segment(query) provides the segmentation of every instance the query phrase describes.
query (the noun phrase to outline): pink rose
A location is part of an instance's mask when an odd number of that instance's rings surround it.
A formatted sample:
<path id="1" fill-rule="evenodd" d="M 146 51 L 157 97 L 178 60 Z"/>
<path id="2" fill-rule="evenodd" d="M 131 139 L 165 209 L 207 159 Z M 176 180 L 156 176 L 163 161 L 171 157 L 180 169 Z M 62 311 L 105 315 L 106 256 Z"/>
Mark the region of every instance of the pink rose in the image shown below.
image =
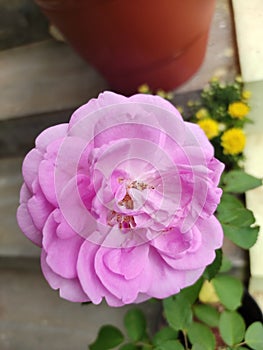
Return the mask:
<path id="1" fill-rule="evenodd" d="M 60 290 L 60 296 L 71 301 L 100 303 L 104 297 L 110 306 L 141 302 L 152 297 L 165 298 L 194 283 L 202 274 L 205 268 L 215 257 L 215 250 L 222 245 L 223 235 L 221 226 L 213 214 L 220 200 L 221 190 L 217 187 L 224 165 L 214 158 L 213 148 L 200 128 L 196 125 L 183 121 L 178 111 L 169 103 L 158 96 L 136 95 L 129 98 L 109 92 L 105 92 L 78 109 L 72 116 L 69 123 L 48 128 L 37 137 L 35 148 L 28 153 L 23 164 L 24 183 L 22 187 L 17 215 L 18 222 L 25 235 L 42 248 L 41 264 L 44 275 L 52 288 Z"/>

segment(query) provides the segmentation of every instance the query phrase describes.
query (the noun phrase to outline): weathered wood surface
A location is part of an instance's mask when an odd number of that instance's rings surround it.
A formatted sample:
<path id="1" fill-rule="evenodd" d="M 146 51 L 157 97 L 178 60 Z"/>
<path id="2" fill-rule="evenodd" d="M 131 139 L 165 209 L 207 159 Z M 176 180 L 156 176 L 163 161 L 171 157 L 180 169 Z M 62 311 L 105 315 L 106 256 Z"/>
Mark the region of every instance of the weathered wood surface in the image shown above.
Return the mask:
<path id="1" fill-rule="evenodd" d="M 51 39 L 45 41 L 0 52 L 0 120 L 6 120 L 8 119 L 59 111 L 77 107 L 98 94 L 108 86 L 98 73 L 84 62 L 74 53 L 70 47 L 63 43 L 58 43 Z"/>
<path id="2" fill-rule="evenodd" d="M 48 349 L 65 350 L 80 350 L 87 349 L 87 345 L 95 340 L 99 327 L 103 324 L 112 324 L 123 328 L 123 316 L 129 307 L 117 308 L 111 308 L 103 304 L 99 306 L 91 305 L 82 305 L 78 303 L 73 303 L 60 299 L 56 291 L 51 290 L 44 278 L 37 269 L 24 269 L 17 266 L 16 269 L 0 268 L 0 346 L 1 350 L 44 350 Z M 151 327 L 156 327 L 158 310 L 157 305 L 147 305 L 143 304 L 139 306 L 144 309 L 150 320 Z"/>
<path id="3" fill-rule="evenodd" d="M 10 159 L 1 159 L 0 162 L 0 235 L 0 257 L 34 257 L 39 255 L 39 249 L 32 244 L 21 232 L 16 221 L 16 211 L 18 204 L 20 187 L 22 182 L 21 171 L 22 158 L 12 158 Z"/>
<path id="4" fill-rule="evenodd" d="M 20 118 L 15 118 L 13 119 L 0 121 L 0 158 L 23 156 L 34 146 L 35 139 L 39 134 L 39 133 L 48 127 L 61 123 L 68 122 L 73 110 L 63 110 L 63 111 L 40 114 L 32 115 L 28 117 Z"/>
<path id="5" fill-rule="evenodd" d="M 40 10 L 33 0 L 0 0 L 0 50 L 11 48 L 17 46 L 23 45 L 50 37 L 48 30 L 48 21 L 42 14 Z"/>

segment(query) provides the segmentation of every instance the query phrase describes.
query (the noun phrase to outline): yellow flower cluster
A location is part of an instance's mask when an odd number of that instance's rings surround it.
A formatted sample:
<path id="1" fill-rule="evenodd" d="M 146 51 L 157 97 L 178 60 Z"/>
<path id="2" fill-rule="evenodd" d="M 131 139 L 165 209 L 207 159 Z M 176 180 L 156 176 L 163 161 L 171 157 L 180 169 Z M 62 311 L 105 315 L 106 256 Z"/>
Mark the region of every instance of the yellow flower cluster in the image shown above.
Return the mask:
<path id="1" fill-rule="evenodd" d="M 252 94 L 251 91 L 247 90 L 244 90 L 242 93 L 242 98 L 246 100 L 250 99 Z"/>
<path id="2" fill-rule="evenodd" d="M 146 94 L 151 92 L 149 86 L 147 84 L 143 84 L 139 86 L 138 91 L 140 93 L 144 93 Z"/>
<path id="3" fill-rule="evenodd" d="M 206 118 L 209 118 L 209 113 L 207 109 L 206 108 L 202 108 L 198 110 L 195 115 L 198 120 Z"/>
<path id="4" fill-rule="evenodd" d="M 221 138 L 221 146 L 222 144 L 224 154 L 232 155 L 236 155 L 240 153 L 244 150 L 246 139 L 245 135 L 242 129 L 238 128 L 232 128 L 224 132 Z"/>
<path id="5" fill-rule="evenodd" d="M 172 100 L 173 98 L 173 94 L 170 92 L 165 92 L 164 90 L 160 89 L 156 91 L 156 94 L 159 96 L 164 98 L 168 100 Z"/>
<path id="6" fill-rule="evenodd" d="M 249 110 L 249 109 L 248 105 L 243 102 L 239 101 L 238 101 L 230 104 L 228 108 L 228 112 L 232 118 L 242 119 L 248 114 Z"/>
<path id="7" fill-rule="evenodd" d="M 155 94 L 163 98 L 168 100 L 172 100 L 173 98 L 173 93 L 171 92 L 167 92 L 162 89 L 158 89 Z M 152 92 L 148 84 L 143 84 L 138 87 L 138 92 L 144 94 L 151 94 Z"/>
<path id="8" fill-rule="evenodd" d="M 203 130 L 208 138 L 210 140 L 215 137 L 218 136 L 219 132 L 219 124 L 214 120 L 210 118 L 206 118 L 201 120 L 197 123 Z"/>

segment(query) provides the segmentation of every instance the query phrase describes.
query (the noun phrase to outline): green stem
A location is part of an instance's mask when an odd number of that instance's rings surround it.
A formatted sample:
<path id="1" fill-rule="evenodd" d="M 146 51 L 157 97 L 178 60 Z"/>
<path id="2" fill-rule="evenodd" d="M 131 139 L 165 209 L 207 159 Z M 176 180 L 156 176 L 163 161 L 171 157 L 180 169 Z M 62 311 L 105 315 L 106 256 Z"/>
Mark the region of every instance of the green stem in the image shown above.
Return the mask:
<path id="1" fill-rule="evenodd" d="M 184 339 L 185 347 L 186 350 L 189 350 L 189 346 L 188 341 L 187 334 L 186 330 L 182 330 L 183 335 Z"/>
<path id="2" fill-rule="evenodd" d="M 234 345 L 234 348 L 237 348 L 243 345 L 246 345 L 246 341 L 244 341 L 238 344 Z"/>
<path id="3" fill-rule="evenodd" d="M 153 347 L 153 345 L 149 343 L 146 343 L 142 341 L 139 341 L 134 344 L 137 346 L 145 346 L 149 348 L 150 349 L 154 348 Z"/>

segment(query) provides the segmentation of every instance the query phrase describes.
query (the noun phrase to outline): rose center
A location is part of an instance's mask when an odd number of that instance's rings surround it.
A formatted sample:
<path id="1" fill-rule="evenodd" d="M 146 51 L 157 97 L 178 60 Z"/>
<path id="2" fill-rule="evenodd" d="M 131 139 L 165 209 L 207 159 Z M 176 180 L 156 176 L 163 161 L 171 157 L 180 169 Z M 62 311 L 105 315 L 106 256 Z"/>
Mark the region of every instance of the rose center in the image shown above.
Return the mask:
<path id="1" fill-rule="evenodd" d="M 133 216 L 125 215 L 121 213 L 118 213 L 114 210 L 110 212 L 107 219 L 107 223 L 108 225 L 113 227 L 114 226 L 117 224 L 120 230 L 130 229 L 136 227 L 136 224 Z"/>
<path id="2" fill-rule="evenodd" d="M 114 210 L 111 211 L 110 211 L 107 217 L 107 223 L 108 225 L 114 227 L 112 226 L 118 225 L 119 229 L 124 230 L 131 229 L 137 226 L 133 215 L 127 215 L 127 213 L 120 213 Z M 132 188 L 137 190 L 142 191 L 146 189 L 154 189 L 154 187 L 147 184 L 143 182 L 141 182 L 134 180 L 127 185 L 127 190 Z M 118 205 L 121 206 L 125 207 L 127 209 L 133 210 L 134 208 L 134 204 L 133 200 L 131 196 L 127 191 L 125 195 L 122 200 L 118 202 Z M 123 179 L 119 179 L 120 184 L 122 181 L 123 183 Z"/>

